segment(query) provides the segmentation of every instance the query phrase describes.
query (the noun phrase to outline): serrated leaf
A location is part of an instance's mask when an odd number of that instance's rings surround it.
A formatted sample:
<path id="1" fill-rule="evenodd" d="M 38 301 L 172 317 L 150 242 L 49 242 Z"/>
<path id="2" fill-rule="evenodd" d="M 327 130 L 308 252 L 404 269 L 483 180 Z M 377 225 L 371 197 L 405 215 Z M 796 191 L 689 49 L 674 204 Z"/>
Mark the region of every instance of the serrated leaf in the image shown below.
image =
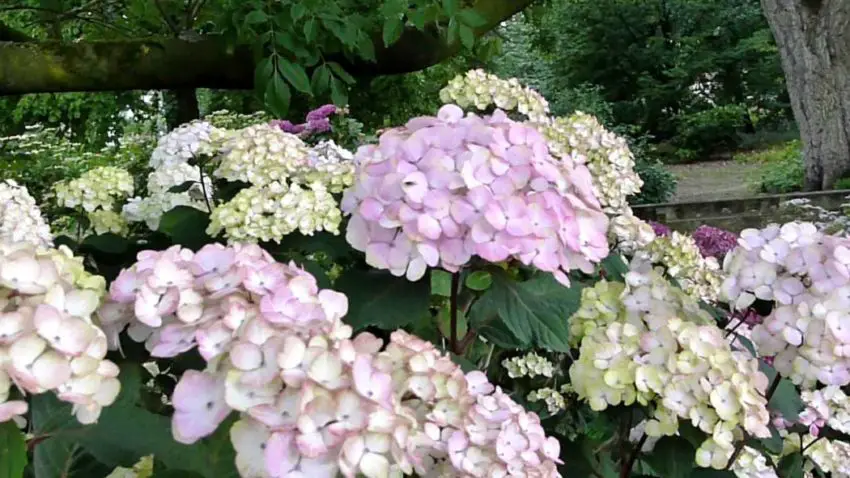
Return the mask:
<path id="1" fill-rule="evenodd" d="M 130 246 L 130 242 L 125 238 L 112 233 L 106 233 L 104 234 L 87 236 L 79 246 L 83 249 L 91 249 L 109 254 L 121 254 L 127 251 Z"/>
<path id="2" fill-rule="evenodd" d="M 400 17 L 390 17 L 385 19 L 383 26 L 383 34 L 382 34 L 384 45 L 388 47 L 399 39 L 403 30 L 403 23 Z"/>
<path id="3" fill-rule="evenodd" d="M 333 103 L 338 106 L 346 106 L 348 101 L 347 93 L 345 87 L 342 83 L 338 78 L 333 78 L 331 82 L 331 98 Z"/>
<path id="4" fill-rule="evenodd" d="M 167 212 L 162 216 L 158 230 L 169 237 L 174 243 L 182 245 L 189 248 L 199 248 L 213 240 L 205 233 L 210 221 L 207 213 L 188 206 L 177 206 Z"/>
<path id="5" fill-rule="evenodd" d="M 24 475 L 24 470 L 28 462 L 26 440 L 23 432 L 17 427 L 13 421 L 10 420 L 0 424 L 0 478 L 22 478 Z"/>
<path id="6" fill-rule="evenodd" d="M 466 25 L 473 28 L 477 28 L 482 27 L 487 24 L 487 20 L 479 13 L 475 9 L 471 8 L 467 8 L 460 11 L 457 15 L 459 21 Z"/>
<path id="7" fill-rule="evenodd" d="M 612 281 L 623 282 L 626 274 L 629 269 L 628 265 L 620 254 L 616 253 L 612 253 L 601 261 L 600 265 L 606 279 Z"/>
<path id="8" fill-rule="evenodd" d="M 429 315 L 430 281 L 428 277 L 412 282 L 403 277 L 396 277 L 386 271 L 353 269 L 345 272 L 335 281 L 334 288 L 348 297 L 349 309 L 344 321 L 356 329 L 368 326 L 375 326 L 385 329 L 395 329 L 413 322 Z"/>
<path id="9" fill-rule="evenodd" d="M 306 40 L 311 43 L 315 41 L 317 37 L 318 33 L 318 21 L 314 18 L 309 18 L 305 23 L 303 28 L 304 34 Z"/>
<path id="10" fill-rule="evenodd" d="M 348 84 L 353 84 L 356 82 L 355 78 L 348 73 L 339 63 L 335 62 L 326 62 L 327 66 L 332 70 L 334 74 L 344 82 Z"/>
<path id="11" fill-rule="evenodd" d="M 269 107 L 271 112 L 279 117 L 285 117 L 289 108 L 291 97 L 291 90 L 281 74 L 275 74 L 269 84 L 264 97 L 266 105 Z"/>
<path id="12" fill-rule="evenodd" d="M 303 66 L 292 62 L 284 58 L 280 58 L 278 65 L 282 74 L 291 85 L 297 90 L 307 94 L 312 95 L 312 91 L 310 85 L 310 80 Z"/>
<path id="13" fill-rule="evenodd" d="M 297 22 L 306 15 L 307 9 L 303 2 L 297 2 L 293 4 L 291 10 L 291 14 L 293 21 Z"/>
<path id="14" fill-rule="evenodd" d="M 475 43 L 475 36 L 474 32 L 472 28 L 466 25 L 461 24 L 458 26 L 458 30 L 461 41 L 464 46 L 469 49 L 473 48 Z"/>
<path id="15" fill-rule="evenodd" d="M 245 16 L 245 23 L 251 25 L 263 23 L 267 22 L 269 18 L 267 14 L 262 10 L 254 10 L 250 12 Z"/>
<path id="16" fill-rule="evenodd" d="M 473 328 L 479 329 L 496 315 L 514 336 L 517 342 L 522 344 L 531 343 L 536 346 L 554 351 L 569 352 L 568 335 L 568 318 L 579 308 L 582 287 L 577 283 L 568 288 L 559 283 L 549 274 L 541 274 L 526 282 L 515 282 L 505 274 L 494 275 L 492 287 L 474 304 L 470 313 Z"/>
<path id="17" fill-rule="evenodd" d="M 168 189 L 168 192 L 173 193 L 180 193 L 187 192 L 193 185 L 199 182 L 194 180 L 189 180 Z"/>
<path id="18" fill-rule="evenodd" d="M 442 0 L 443 10 L 446 15 L 451 17 L 455 15 L 457 11 L 458 7 L 458 0 Z"/>
<path id="19" fill-rule="evenodd" d="M 324 64 L 313 70 L 311 81 L 311 87 L 315 94 L 321 94 L 329 89 L 332 76 L 329 68 Z"/>
<path id="20" fill-rule="evenodd" d="M 781 459 L 778 465 L 777 470 L 780 478 L 803 478 L 804 474 L 803 467 L 804 458 L 802 454 L 798 452 L 786 456 Z"/>
<path id="21" fill-rule="evenodd" d="M 450 297 L 451 291 L 451 282 L 452 274 L 440 269 L 435 269 L 431 271 L 431 294 L 446 297 Z"/>
<path id="22" fill-rule="evenodd" d="M 679 437 L 663 437 L 658 441 L 651 455 L 646 456 L 644 460 L 661 476 L 665 478 L 687 478 L 691 473 L 695 465 L 695 449 L 685 438 Z"/>
<path id="23" fill-rule="evenodd" d="M 254 87 L 257 92 L 265 92 L 269 83 L 272 79 L 274 75 L 274 65 L 272 57 L 264 57 L 256 66 L 254 74 Z"/>
<path id="24" fill-rule="evenodd" d="M 796 421 L 804 407 L 804 404 L 796 388 L 791 381 L 781 378 L 780 382 L 768 403 L 768 408 L 780 412 L 785 420 L 792 422 Z M 777 374 L 776 370 L 762 361 L 759 361 L 759 369 L 767 376 L 769 383 L 772 384 Z"/>
<path id="25" fill-rule="evenodd" d="M 466 276 L 465 284 L 468 288 L 477 291 L 483 291 L 488 289 L 492 284 L 492 275 L 486 271 L 475 271 Z"/>

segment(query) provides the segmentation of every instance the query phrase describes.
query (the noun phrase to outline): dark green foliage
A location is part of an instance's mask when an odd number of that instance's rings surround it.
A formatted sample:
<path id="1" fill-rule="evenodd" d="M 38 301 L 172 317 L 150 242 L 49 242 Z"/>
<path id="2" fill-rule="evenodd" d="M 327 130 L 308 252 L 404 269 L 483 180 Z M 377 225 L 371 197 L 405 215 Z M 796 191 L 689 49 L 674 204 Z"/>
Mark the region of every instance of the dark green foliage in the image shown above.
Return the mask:
<path id="1" fill-rule="evenodd" d="M 671 200 L 676 191 L 677 181 L 676 177 L 659 161 L 640 160 L 636 161 L 635 170 L 644 182 L 640 193 L 630 198 L 630 203 L 635 204 L 654 204 L 667 202 Z"/>

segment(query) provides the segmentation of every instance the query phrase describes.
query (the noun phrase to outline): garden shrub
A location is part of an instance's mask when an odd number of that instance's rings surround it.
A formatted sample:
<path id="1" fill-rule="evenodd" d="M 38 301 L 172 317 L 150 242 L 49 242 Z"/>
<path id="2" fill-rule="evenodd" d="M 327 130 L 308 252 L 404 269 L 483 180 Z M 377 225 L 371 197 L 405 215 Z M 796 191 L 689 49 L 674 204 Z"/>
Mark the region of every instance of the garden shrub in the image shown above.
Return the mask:
<path id="1" fill-rule="evenodd" d="M 752 162 L 765 166 L 762 174 L 758 181 L 757 187 L 759 191 L 773 194 L 793 192 L 802 190 L 804 181 L 805 171 L 801 151 L 801 143 L 797 141 L 791 141 L 765 150 L 743 153 L 736 155 L 735 160 Z"/>
<path id="2" fill-rule="evenodd" d="M 687 162 L 707 159 L 710 154 L 715 152 L 733 150 L 739 143 L 739 136 L 740 130 L 744 124 L 747 113 L 746 109 L 739 105 L 724 105 L 692 113 L 686 113 L 677 117 L 677 131 L 673 143 L 677 148 L 675 155 L 679 162 Z"/>
<path id="3" fill-rule="evenodd" d="M 670 201 L 676 192 L 677 180 L 675 176 L 660 161 L 642 160 L 638 160 L 635 166 L 635 170 L 643 181 L 643 185 L 639 193 L 630 197 L 630 203 L 635 204 L 656 204 Z"/>
<path id="4" fill-rule="evenodd" d="M 744 231 L 722 268 L 715 257 L 704 257 L 695 238 L 676 232 L 657 238 L 653 226 L 635 217 L 626 200 L 641 184 L 625 141 L 587 115 L 553 118 L 543 97 L 520 84 L 475 71 L 449 82 L 435 117 L 416 117 L 349 152 L 337 143 L 333 128 L 313 135 L 331 107 L 313 111 L 296 135 L 297 124 L 265 121 L 232 129 L 199 120 L 157 139 L 143 185 L 131 185 L 131 173 L 109 165 L 66 178 L 54 189 L 65 215 L 114 214 L 129 224 L 105 232 L 94 227 L 46 235 L 37 205 L 10 184 L 0 219 L 23 229 L 18 236 L 0 235 L 0 370 L 0 464 L 16 478 L 64 462 L 64 476 L 104 476 L 133 467 L 143 476 L 344 477 L 451 476 L 579 477 L 604 476 L 787 476 L 787 468 L 836 470 L 845 465 L 848 400 L 839 387 L 850 385 L 846 303 L 850 242 L 818 232 L 811 223 Z"/>

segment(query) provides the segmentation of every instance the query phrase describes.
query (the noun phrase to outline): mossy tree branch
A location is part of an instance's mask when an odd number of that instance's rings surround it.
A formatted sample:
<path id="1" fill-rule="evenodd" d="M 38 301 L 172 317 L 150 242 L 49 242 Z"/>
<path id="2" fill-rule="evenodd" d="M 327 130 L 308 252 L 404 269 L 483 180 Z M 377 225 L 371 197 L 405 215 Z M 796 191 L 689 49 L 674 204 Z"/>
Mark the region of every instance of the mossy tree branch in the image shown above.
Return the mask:
<path id="1" fill-rule="evenodd" d="M 209 36 L 199 41 L 168 39 L 63 43 L 59 42 L 0 42 L 0 95 L 51 92 L 205 88 L 228 89 L 249 89 L 253 86 L 254 60 L 250 47 L 230 47 L 223 39 Z M 444 36 L 433 30 L 420 31 L 410 28 L 405 30 L 400 39 L 389 47 L 384 47 L 379 33 L 375 36 L 376 62 L 350 61 L 344 58 L 335 58 L 354 76 L 378 76 L 418 71 L 446 60 L 460 50 L 460 44 L 448 44 Z M 474 7 L 487 22 L 474 30 L 477 35 L 482 35 L 530 5 L 535 0 L 476 0 Z"/>

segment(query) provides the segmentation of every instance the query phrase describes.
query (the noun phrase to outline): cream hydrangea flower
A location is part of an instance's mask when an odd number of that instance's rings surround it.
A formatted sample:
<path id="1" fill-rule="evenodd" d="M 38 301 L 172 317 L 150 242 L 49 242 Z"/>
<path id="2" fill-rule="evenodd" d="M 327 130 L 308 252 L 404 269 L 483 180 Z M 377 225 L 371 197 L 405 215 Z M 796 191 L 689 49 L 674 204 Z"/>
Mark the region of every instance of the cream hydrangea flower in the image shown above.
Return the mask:
<path id="1" fill-rule="evenodd" d="M 186 163 L 192 158 L 206 154 L 213 154 L 217 151 L 216 139 L 223 139 L 222 132 L 206 121 L 193 121 L 175 129 L 160 138 L 150 158 L 149 166 L 153 169 L 172 166 L 182 163 Z"/>
<path id="2" fill-rule="evenodd" d="M 529 393 L 527 397 L 527 401 L 534 403 L 534 402 L 543 401 L 547 407 L 547 411 L 551 414 L 556 414 L 566 409 L 567 407 L 567 400 L 561 392 L 549 387 L 538 389 Z"/>
<path id="3" fill-rule="evenodd" d="M 595 194 L 608 214 L 623 214 L 632 212 L 628 206 L 628 197 L 640 192 L 643 182 L 634 169 L 635 163 L 634 158 L 625 139 L 605 129 L 595 117 L 581 112 L 577 112 L 568 118 L 556 118 L 542 129 L 553 155 L 563 158 L 569 158 L 573 163 L 586 164 L 592 175 Z"/>
<path id="4" fill-rule="evenodd" d="M 0 181 L 0 243 L 26 242 L 38 246 L 48 246 L 52 244 L 52 237 L 50 229 L 46 223 L 34 199 L 24 187 L 11 180 Z"/>
<path id="5" fill-rule="evenodd" d="M 712 257 L 704 258 L 692 237 L 674 231 L 670 236 L 657 238 L 648 245 L 645 250 L 653 262 L 664 265 L 669 275 L 677 280 L 683 289 L 696 298 L 711 302 L 716 301 L 720 290 L 721 281 L 719 263 Z"/>
<path id="6" fill-rule="evenodd" d="M 280 129 L 268 124 L 261 124 L 245 128 L 235 133 L 223 146 L 223 155 L 220 163 L 213 175 L 229 181 L 240 181 L 260 186 L 287 179 L 304 169 L 308 165 L 309 147 L 298 136 L 284 132 Z"/>
<path id="7" fill-rule="evenodd" d="M 126 220 L 122 215 L 111 210 L 98 209 L 87 214 L 90 223 L 90 227 L 94 230 L 95 234 L 99 234 L 111 233 L 123 236 L 129 232 L 129 227 Z"/>
<path id="8" fill-rule="evenodd" d="M 609 240 L 616 245 L 616 249 L 625 254 L 631 255 L 640 250 L 646 249 L 652 242 L 656 240 L 656 234 L 650 224 L 634 216 L 630 208 L 626 212 L 613 218 L 610 223 L 608 232 Z"/>
<path id="9" fill-rule="evenodd" d="M 157 230 L 163 214 L 178 206 L 188 206 L 200 210 L 207 211 L 207 201 L 213 201 L 213 183 L 208 176 L 204 175 L 202 185 L 200 168 L 186 163 L 177 163 L 169 166 L 164 166 L 151 172 L 148 176 L 147 182 L 148 196 L 131 198 L 122 208 L 122 215 L 128 222 L 144 222 L 152 230 Z M 170 192 L 170 188 L 183 185 L 188 182 L 192 182 L 188 189 L 181 192 Z"/>
<path id="10" fill-rule="evenodd" d="M 207 232 L 211 235 L 216 235 L 223 230 L 229 241 L 234 242 L 279 241 L 285 236 L 296 231 L 308 236 L 320 231 L 327 231 L 338 235 L 342 216 L 336 201 L 322 183 L 314 183 L 305 187 L 296 183 L 289 186 L 280 182 L 273 182 L 264 187 L 256 186 L 241 190 L 230 202 L 219 206 L 213 211 Z"/>
<path id="11" fill-rule="evenodd" d="M 85 172 L 78 178 L 68 181 L 57 183 L 54 188 L 58 204 L 64 207 L 73 208 L 81 207 L 87 212 L 91 212 L 97 209 L 111 209 L 116 202 L 124 199 L 133 194 L 134 188 L 133 179 L 129 172 L 120 168 L 109 166 L 104 166 Z"/>
<path id="12" fill-rule="evenodd" d="M 503 360 L 502 365 L 507 371 L 510 378 L 528 377 L 532 378 L 539 376 L 550 378 L 554 376 L 555 368 L 552 362 L 534 352 L 531 352 L 525 355 L 514 357 Z"/>
<path id="13" fill-rule="evenodd" d="M 769 417 L 764 396 L 768 383 L 767 377 L 758 370 L 758 362 L 747 353 L 733 350 L 709 314 L 701 309 L 696 300 L 666 281 L 661 273 L 644 260 L 637 259 L 632 262 L 624 284 L 601 281 L 594 286 L 583 290 L 580 309 L 570 318 L 570 341 L 579 345 L 579 359 L 570 367 L 569 376 L 578 396 L 599 412 L 613 405 L 650 404 L 654 409 L 652 417 L 647 421 L 645 431 L 651 437 L 676 434 L 679 420 L 687 420 L 711 436 L 698 450 L 696 458 L 699 465 L 723 469 L 734 450 L 734 443 L 743 439 L 744 432 L 760 437 L 771 436 L 768 429 Z"/>
<path id="14" fill-rule="evenodd" d="M 749 446 L 744 446 L 737 459 L 730 469 L 733 471 L 738 478 L 778 478 L 777 474 L 764 455 Z"/>
<path id="15" fill-rule="evenodd" d="M 463 108 L 473 106 L 480 110 L 484 110 L 492 106 L 507 111 L 515 110 L 524 115 L 533 122 L 542 123 L 548 123 L 549 108 L 548 103 L 542 95 L 530 88 L 524 86 L 515 78 L 505 80 L 476 68 L 454 78 L 440 91 L 440 98 L 446 104 L 455 104 Z"/>

